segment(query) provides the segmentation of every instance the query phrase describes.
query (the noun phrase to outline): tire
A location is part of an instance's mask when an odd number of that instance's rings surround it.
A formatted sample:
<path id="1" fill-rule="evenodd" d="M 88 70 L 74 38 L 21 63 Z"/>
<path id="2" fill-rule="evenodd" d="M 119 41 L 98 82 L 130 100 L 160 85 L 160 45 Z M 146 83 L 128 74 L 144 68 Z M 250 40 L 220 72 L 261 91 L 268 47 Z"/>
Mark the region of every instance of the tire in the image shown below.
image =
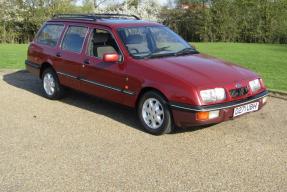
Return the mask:
<path id="1" fill-rule="evenodd" d="M 42 75 L 42 86 L 44 94 L 45 97 L 52 100 L 55 100 L 63 98 L 64 94 L 64 87 L 63 87 L 60 85 L 58 77 L 55 71 L 51 68 L 46 68 L 48 69 L 45 69 Z"/>
<path id="2" fill-rule="evenodd" d="M 173 121 L 172 116 L 167 103 L 163 96 L 159 93 L 155 91 L 150 91 L 146 93 L 140 98 L 140 100 L 137 109 L 138 116 L 140 121 L 143 126 L 144 130 L 149 133 L 155 135 L 160 135 L 164 134 L 171 133 L 173 129 Z"/>

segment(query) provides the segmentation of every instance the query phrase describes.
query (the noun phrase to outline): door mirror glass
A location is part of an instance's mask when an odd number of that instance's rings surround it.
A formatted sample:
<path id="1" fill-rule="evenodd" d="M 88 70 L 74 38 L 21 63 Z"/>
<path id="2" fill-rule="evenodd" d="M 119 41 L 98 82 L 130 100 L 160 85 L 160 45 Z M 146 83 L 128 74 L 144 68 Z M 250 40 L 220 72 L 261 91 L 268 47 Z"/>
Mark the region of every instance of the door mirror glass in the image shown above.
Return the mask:
<path id="1" fill-rule="evenodd" d="M 103 56 L 103 60 L 104 62 L 113 63 L 121 61 L 120 60 L 120 55 L 116 53 L 105 53 Z"/>

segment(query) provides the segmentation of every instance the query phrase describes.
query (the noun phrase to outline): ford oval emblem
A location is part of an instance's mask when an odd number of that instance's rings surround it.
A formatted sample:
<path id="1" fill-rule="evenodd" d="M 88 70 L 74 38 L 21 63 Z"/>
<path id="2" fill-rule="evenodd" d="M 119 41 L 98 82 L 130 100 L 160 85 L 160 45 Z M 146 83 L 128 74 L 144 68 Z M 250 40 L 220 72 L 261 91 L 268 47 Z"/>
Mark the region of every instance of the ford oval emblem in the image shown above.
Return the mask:
<path id="1" fill-rule="evenodd" d="M 243 86 L 239 83 L 238 83 L 234 86 L 237 88 L 241 88 Z"/>

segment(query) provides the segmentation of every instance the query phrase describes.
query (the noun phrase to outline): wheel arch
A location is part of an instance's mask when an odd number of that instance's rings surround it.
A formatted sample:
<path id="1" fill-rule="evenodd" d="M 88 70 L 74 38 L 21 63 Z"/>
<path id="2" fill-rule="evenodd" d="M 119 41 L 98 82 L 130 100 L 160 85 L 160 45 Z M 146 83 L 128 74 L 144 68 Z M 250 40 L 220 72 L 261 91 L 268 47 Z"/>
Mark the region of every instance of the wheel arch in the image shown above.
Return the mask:
<path id="1" fill-rule="evenodd" d="M 46 62 L 42 63 L 40 70 L 39 76 L 41 80 L 42 78 L 43 72 L 46 70 L 44 69 L 51 68 L 55 71 L 55 69 L 54 69 L 52 64 L 49 62 Z"/>
<path id="2" fill-rule="evenodd" d="M 168 104 L 169 100 L 168 99 L 166 96 L 163 92 L 156 88 L 149 86 L 147 87 L 142 88 L 137 97 L 135 105 L 136 107 L 137 108 L 141 98 L 144 94 L 150 91 L 152 91 L 156 92 L 162 96 Z"/>

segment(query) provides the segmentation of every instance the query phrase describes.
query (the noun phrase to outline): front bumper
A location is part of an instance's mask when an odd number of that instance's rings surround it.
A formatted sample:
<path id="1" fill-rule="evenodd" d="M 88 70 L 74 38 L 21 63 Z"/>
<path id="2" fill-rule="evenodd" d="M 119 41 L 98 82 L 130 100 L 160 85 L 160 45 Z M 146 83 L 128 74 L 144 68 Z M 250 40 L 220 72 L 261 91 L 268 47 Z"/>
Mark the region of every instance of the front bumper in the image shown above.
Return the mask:
<path id="1" fill-rule="evenodd" d="M 266 90 L 254 96 L 247 98 L 243 100 L 235 101 L 219 104 L 204 106 L 194 106 L 183 104 L 182 104 L 171 102 L 169 104 L 172 111 L 173 116 L 175 124 L 180 127 L 185 127 L 202 125 L 213 124 L 219 123 L 230 119 L 233 119 L 233 116 L 234 108 L 247 104 L 254 102 L 259 102 L 259 111 L 265 104 L 262 99 L 268 95 L 268 91 Z M 219 117 L 213 119 L 201 121 L 196 119 L 196 112 L 213 111 L 217 111 L 215 110 L 219 110 Z"/>

